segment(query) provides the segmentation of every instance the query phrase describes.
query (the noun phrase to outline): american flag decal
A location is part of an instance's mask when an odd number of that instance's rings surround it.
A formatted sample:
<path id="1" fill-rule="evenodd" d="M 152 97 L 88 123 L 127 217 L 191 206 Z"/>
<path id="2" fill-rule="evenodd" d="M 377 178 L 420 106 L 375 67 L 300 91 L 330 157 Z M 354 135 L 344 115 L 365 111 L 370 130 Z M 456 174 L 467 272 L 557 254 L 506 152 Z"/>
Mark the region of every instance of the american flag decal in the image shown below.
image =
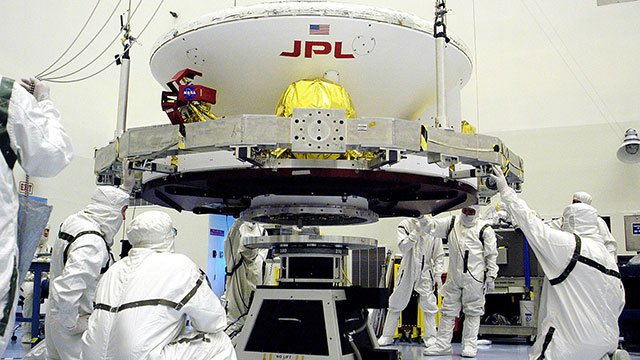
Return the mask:
<path id="1" fill-rule="evenodd" d="M 312 35 L 329 35 L 330 29 L 330 25 L 328 24 L 310 24 L 309 27 L 309 34 Z"/>

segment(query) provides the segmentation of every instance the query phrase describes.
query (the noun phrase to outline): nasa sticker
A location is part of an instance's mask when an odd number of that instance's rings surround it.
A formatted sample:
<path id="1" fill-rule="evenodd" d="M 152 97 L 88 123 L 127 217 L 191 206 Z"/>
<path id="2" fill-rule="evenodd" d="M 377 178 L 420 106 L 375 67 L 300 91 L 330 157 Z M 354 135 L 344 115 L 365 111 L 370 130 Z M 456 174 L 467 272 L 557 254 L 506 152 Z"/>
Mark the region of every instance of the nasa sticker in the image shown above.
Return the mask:
<path id="1" fill-rule="evenodd" d="M 196 89 L 195 87 L 190 85 L 184 88 L 182 94 L 185 99 L 190 100 L 195 98 L 197 94 Z"/>

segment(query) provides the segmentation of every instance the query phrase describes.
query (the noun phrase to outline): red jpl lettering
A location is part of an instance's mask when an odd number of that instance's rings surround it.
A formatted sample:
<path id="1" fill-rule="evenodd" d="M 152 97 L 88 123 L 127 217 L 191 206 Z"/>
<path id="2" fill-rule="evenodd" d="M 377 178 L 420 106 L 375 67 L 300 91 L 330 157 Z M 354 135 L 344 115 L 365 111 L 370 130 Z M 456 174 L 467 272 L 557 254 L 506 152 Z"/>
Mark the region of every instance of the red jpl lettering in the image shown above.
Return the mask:
<path id="1" fill-rule="evenodd" d="M 343 54 L 342 51 L 342 42 L 336 42 L 335 47 L 335 57 L 338 58 L 354 58 L 354 55 L 352 54 Z"/>
<path id="2" fill-rule="evenodd" d="M 313 54 L 325 55 L 331 53 L 331 47 L 332 49 L 331 43 L 326 42 L 314 41 L 307 41 L 305 44 L 305 58 L 311 58 Z"/>
<path id="3" fill-rule="evenodd" d="M 333 43 L 322 41 L 304 41 L 304 58 L 311 58 L 315 55 L 326 55 L 331 54 L 333 48 L 333 54 L 336 59 L 347 59 L 356 57 L 353 54 L 343 53 L 343 42 L 338 42 Z M 280 56 L 289 57 L 300 57 L 302 54 L 302 40 L 294 40 L 293 50 L 288 52 L 284 51 L 280 53 Z"/>
<path id="4" fill-rule="evenodd" d="M 299 57 L 301 53 L 301 41 L 299 40 L 295 40 L 294 43 L 294 47 L 293 51 L 289 52 L 282 52 L 281 51 L 280 56 L 293 57 Z"/>

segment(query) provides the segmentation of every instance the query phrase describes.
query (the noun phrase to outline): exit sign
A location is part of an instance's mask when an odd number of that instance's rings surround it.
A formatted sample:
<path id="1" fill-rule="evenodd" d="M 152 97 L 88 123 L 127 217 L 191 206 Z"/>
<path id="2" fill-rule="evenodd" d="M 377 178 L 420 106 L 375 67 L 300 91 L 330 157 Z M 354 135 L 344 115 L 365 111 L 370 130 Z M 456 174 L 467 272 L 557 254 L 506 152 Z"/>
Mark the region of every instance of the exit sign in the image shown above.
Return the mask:
<path id="1" fill-rule="evenodd" d="M 33 194 L 33 183 L 29 182 L 21 181 L 19 183 L 19 192 L 26 195 L 30 195 Z"/>

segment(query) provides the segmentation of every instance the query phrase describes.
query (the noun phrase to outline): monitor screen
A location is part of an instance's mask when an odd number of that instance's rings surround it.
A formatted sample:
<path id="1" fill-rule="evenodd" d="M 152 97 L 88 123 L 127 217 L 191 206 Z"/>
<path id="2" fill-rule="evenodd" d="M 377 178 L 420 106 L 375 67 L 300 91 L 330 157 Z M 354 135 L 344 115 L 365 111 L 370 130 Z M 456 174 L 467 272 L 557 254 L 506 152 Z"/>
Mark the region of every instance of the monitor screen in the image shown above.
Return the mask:
<path id="1" fill-rule="evenodd" d="M 611 230 L 611 217 L 609 216 L 601 216 L 601 217 L 605 222 L 606 223 L 609 230 L 610 232 Z"/>

